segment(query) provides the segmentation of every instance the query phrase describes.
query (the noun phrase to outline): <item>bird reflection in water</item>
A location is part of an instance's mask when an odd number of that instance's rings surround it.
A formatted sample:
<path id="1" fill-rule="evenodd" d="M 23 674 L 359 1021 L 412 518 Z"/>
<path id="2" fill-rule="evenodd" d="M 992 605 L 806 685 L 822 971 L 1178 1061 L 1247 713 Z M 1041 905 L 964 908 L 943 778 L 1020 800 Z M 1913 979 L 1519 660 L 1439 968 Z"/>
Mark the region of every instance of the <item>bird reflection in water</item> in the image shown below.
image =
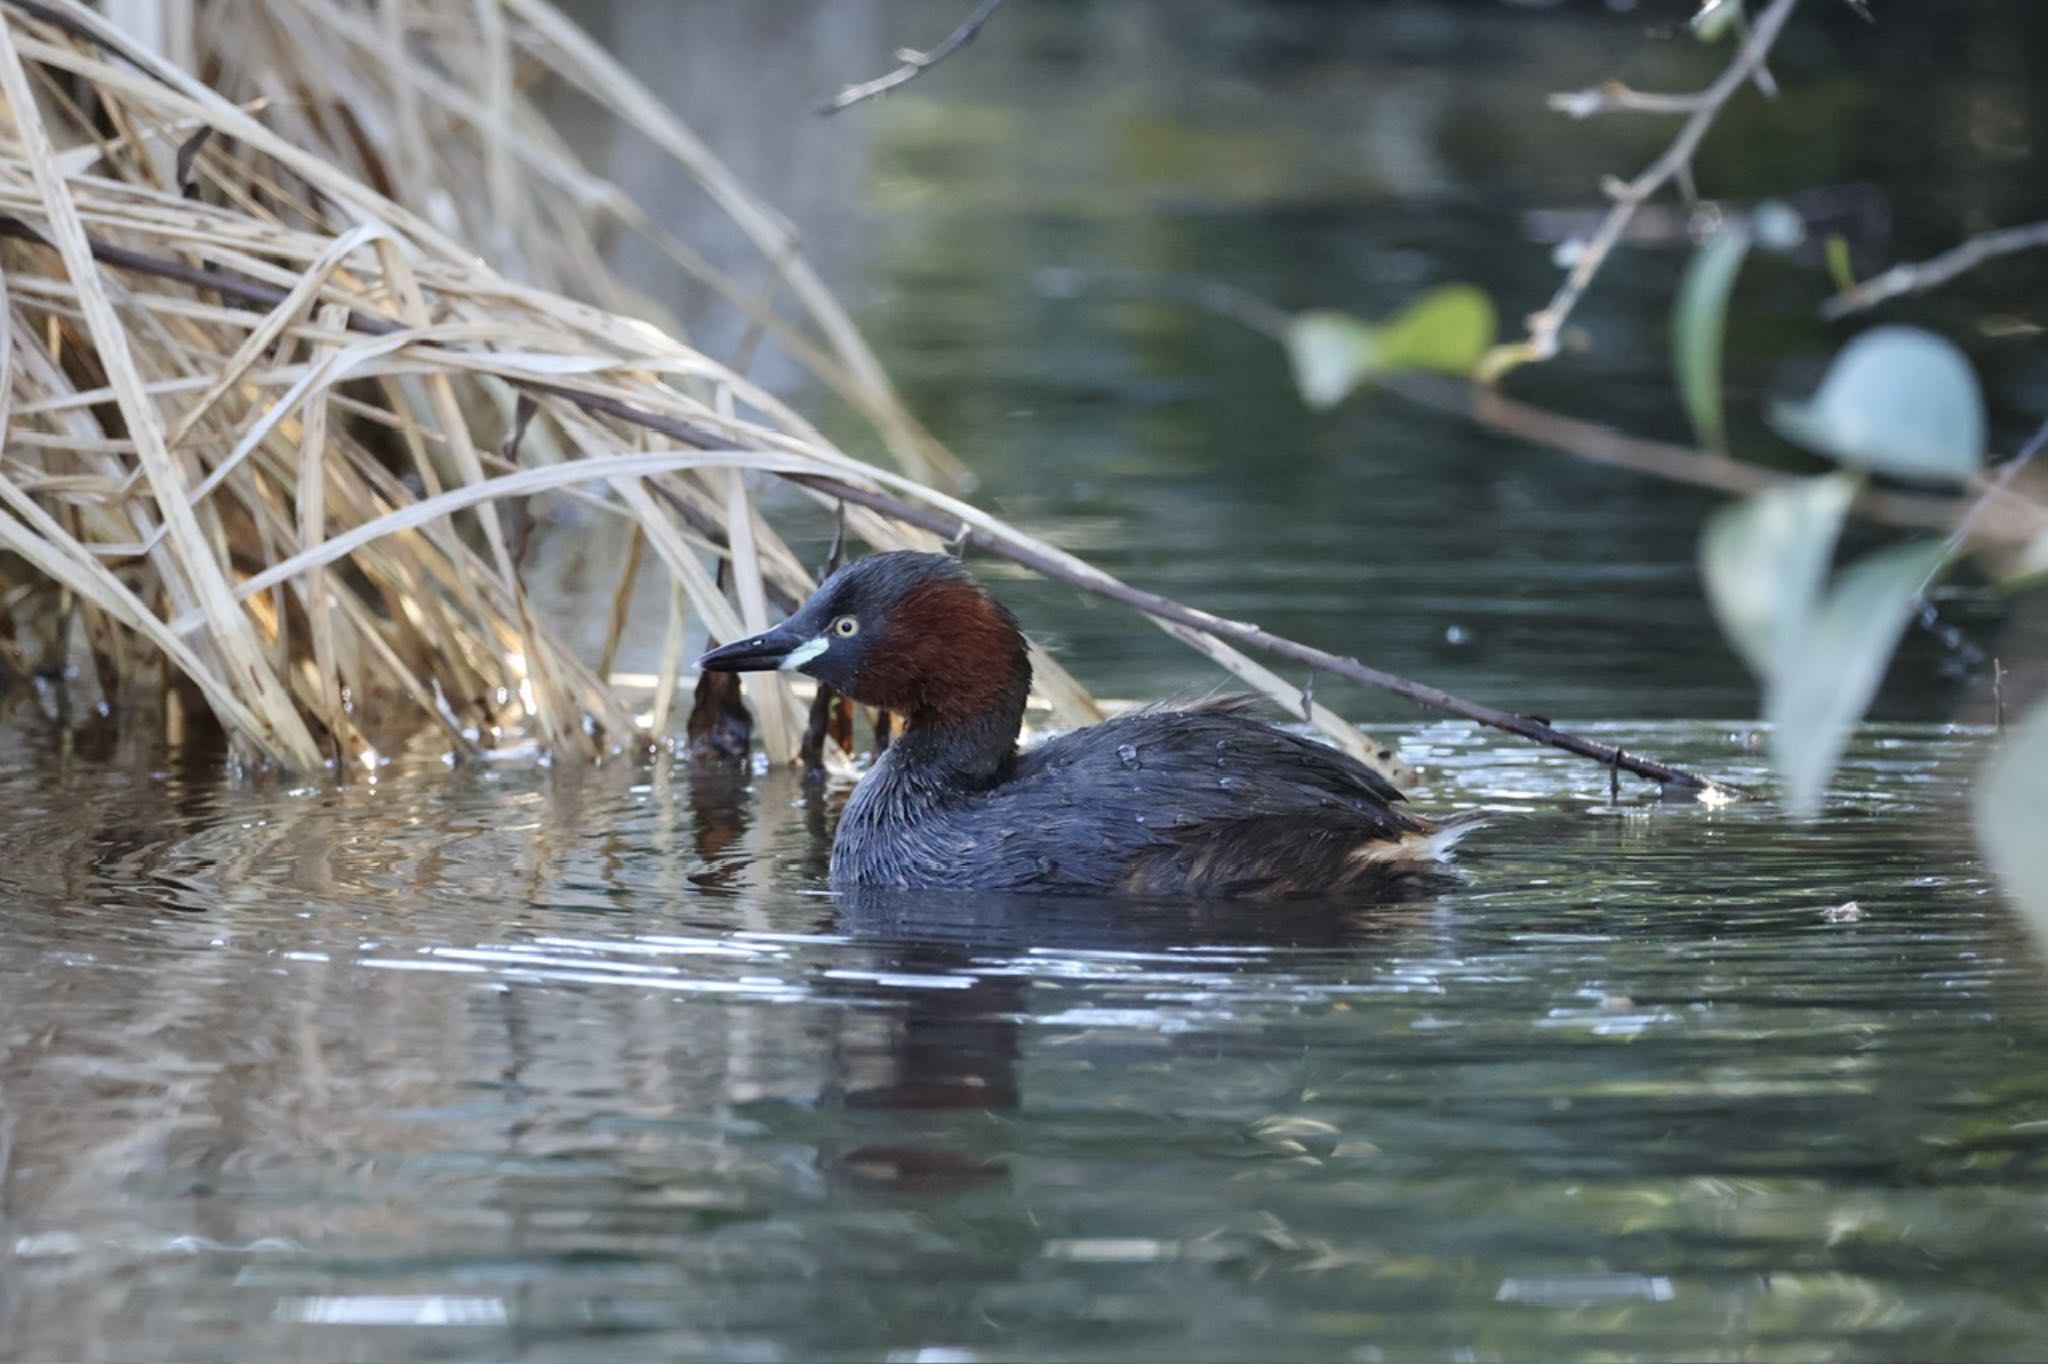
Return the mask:
<path id="1" fill-rule="evenodd" d="M 750 770 L 744 758 L 697 757 L 687 765 L 685 780 L 694 851 L 700 866 L 687 877 L 692 884 L 704 890 L 731 890 L 742 880 L 751 861 L 745 838 L 753 822 L 755 803 L 749 795 Z"/>
<path id="2" fill-rule="evenodd" d="M 820 1168 L 853 1188 L 947 1195 L 1009 1178 L 1009 1164 L 998 1149 L 1007 1128 L 994 1118 L 1022 1104 L 1023 1023 L 1033 1011 L 1032 953 L 1036 950 L 1151 953 L 1194 947 L 1267 949 L 1233 964 L 1238 971 L 1286 970 L 1290 951 L 1383 950 L 1430 930 L 1432 896 L 1418 886 L 1398 900 L 1338 903 L 1149 902 L 1110 898 L 860 890 L 841 893 L 829 928 L 872 950 L 863 970 L 835 971 L 816 982 L 819 994 L 859 1000 L 834 1041 L 822 1104 L 867 1118 L 846 1126 L 881 1139 L 820 1152 Z"/>

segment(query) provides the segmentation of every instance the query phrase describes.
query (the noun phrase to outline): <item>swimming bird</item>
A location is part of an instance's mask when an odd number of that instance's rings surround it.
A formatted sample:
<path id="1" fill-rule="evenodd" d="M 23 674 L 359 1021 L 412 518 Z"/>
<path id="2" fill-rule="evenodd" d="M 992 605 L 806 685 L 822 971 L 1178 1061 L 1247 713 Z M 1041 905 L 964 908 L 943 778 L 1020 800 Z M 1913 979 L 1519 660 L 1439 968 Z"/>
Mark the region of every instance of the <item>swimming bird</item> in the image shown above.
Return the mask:
<path id="1" fill-rule="evenodd" d="M 830 576 L 792 616 L 766 633 L 713 650 L 698 661 L 709 671 L 798 671 L 861 703 L 898 713 L 905 728 L 862 777 L 840 819 L 829 864 L 834 888 L 872 887 L 1259 897 L 1379 889 L 1438 867 L 1449 846 L 1476 822 L 1473 815 L 1434 820 L 1405 809 L 1402 795 L 1378 773 L 1344 753 L 1256 719 L 1251 697 L 1145 708 L 1018 749 L 1032 673 L 1025 638 L 1013 615 L 950 555 L 899 551 L 858 558 Z"/>

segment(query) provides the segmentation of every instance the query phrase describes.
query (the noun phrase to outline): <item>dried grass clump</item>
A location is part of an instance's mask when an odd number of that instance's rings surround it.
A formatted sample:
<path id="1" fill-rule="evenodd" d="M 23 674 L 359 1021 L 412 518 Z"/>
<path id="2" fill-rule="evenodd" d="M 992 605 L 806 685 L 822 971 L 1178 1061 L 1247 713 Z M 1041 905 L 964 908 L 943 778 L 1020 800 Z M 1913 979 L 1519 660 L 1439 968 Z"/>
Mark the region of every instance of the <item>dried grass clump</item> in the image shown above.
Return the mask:
<path id="1" fill-rule="evenodd" d="M 847 514 L 851 532 L 875 547 L 939 544 L 934 526 L 961 527 L 1088 581 L 1093 570 L 945 495 L 959 466 L 905 414 L 873 357 L 773 214 L 756 202 L 679 122 L 543 0 L 131 0 L 111 6 L 124 26 L 73 0 L 1 0 L 0 235 L 8 324 L 0 343 L 6 435 L 0 477 L 0 661 L 23 673 L 82 647 L 110 696 L 139 696 L 168 664 L 242 745 L 291 769 L 360 760 L 426 722 L 464 753 L 515 733 L 563 755 L 625 743 L 636 721 L 595 661 L 577 657 L 531 608 L 521 581 L 526 497 L 581 498 L 630 538 L 611 645 L 645 550 L 669 577 L 671 606 L 652 726 L 666 734 L 688 612 L 719 639 L 759 630 L 812 580 L 760 509 L 756 488 L 779 481 Z M 600 238 L 619 229 L 643 235 L 753 322 L 746 348 L 768 335 L 872 423 L 902 472 L 857 461 L 729 365 L 626 313 L 633 300 L 603 264 Z M 721 274 L 581 164 L 522 92 L 540 77 L 566 82 L 656 142 L 758 248 L 771 289 Z M 802 719 L 783 678 L 748 678 L 759 735 L 776 761 L 795 755 Z M 1161 623 L 1241 676 L 1290 701 L 1295 689 L 1201 630 Z M 1067 719 L 1091 713 L 1087 695 L 1040 652 L 1039 683 Z M 1370 741 L 1319 706 L 1314 718 L 1350 750 L 1367 755 Z"/>

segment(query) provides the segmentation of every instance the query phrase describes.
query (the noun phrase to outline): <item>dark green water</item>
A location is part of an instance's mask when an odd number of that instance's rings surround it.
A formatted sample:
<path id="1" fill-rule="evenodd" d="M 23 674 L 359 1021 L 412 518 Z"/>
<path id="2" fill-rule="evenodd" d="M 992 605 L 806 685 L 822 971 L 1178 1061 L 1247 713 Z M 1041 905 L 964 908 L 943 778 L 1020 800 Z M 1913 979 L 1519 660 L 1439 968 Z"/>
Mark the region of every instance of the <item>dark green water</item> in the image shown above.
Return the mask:
<path id="1" fill-rule="evenodd" d="M 587 769 L 447 771 L 429 751 L 342 788 L 228 780 L 213 757 L 63 728 L 17 690 L 0 725 L 0 1358 L 29 1360 L 822 1359 L 2033 1359 L 2048 1339 L 2048 970 L 1989 885 L 1961 813 L 1995 652 L 2024 672 L 2048 655 L 2042 623 L 1963 577 L 1940 600 L 1964 647 L 1916 631 L 1822 821 L 1789 827 L 1768 804 L 1662 805 L 1580 763 L 1321 685 L 1427 769 L 1426 808 L 1489 804 L 1513 815 L 1466 844 L 1461 885 L 1412 904 L 1176 905 L 833 898 L 821 882 L 837 790 L 650 759 Z M 1688 7 L 1018 3 L 973 47 L 895 101 L 820 123 L 803 111 L 950 21 L 921 5 L 578 7 L 800 223 L 913 404 L 982 474 L 988 503 L 1135 580 L 1492 701 L 1583 722 L 1608 739 L 1763 787 L 1752 692 L 1700 603 L 1691 551 L 1706 501 L 1523 449 L 1380 399 L 1323 419 L 1302 414 L 1269 343 L 1184 301 L 1207 284 L 1378 314 L 1433 282 L 1474 279 L 1515 312 L 1540 303 L 1554 276 L 1523 215 L 1588 204 L 1596 177 L 1652 154 L 1655 124 L 1566 125 L 1540 112 L 1543 93 L 1618 74 L 1651 88 L 1704 80 L 1713 58 L 1651 31 Z M 2044 216 L 2040 15 L 1986 3 L 1865 27 L 1817 0 L 1776 63 L 1785 101 L 1736 111 L 1702 187 L 1741 198 L 1819 183 L 1872 182 L 1892 206 L 1891 251 L 1923 256 L 1971 228 Z M 1528 395 L 1656 435 L 1680 432 L 1661 345 L 1678 252 L 1623 257 L 1581 314 L 1595 349 L 1525 381 Z M 1141 698 L 1216 684 L 1174 644 L 1120 613 L 998 574 L 999 589 L 1104 693 Z M 1731 342 L 1738 436 L 1768 456 L 1753 405 L 1824 358 L 1813 277 L 1769 264 L 1744 285 Z M 2041 324 L 2041 267 L 2027 264 L 1907 313 L 1955 327 L 1991 379 L 2001 441 L 2042 411 L 2039 335 L 1974 325 L 1986 310 Z M 622 146 L 608 169 L 690 229 L 692 204 Z M 557 586 L 572 609 L 607 575 L 586 563 Z"/>

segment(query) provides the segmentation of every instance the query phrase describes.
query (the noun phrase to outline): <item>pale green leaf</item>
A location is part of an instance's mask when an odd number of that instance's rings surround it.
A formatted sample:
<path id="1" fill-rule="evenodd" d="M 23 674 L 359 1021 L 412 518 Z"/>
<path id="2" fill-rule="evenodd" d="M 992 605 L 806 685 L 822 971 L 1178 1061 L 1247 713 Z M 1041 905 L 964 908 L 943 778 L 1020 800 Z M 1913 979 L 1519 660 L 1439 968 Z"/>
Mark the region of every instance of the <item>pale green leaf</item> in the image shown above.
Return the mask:
<path id="1" fill-rule="evenodd" d="M 1778 672 L 1777 661 L 1804 630 L 1818 596 L 1856 483 L 1853 476 L 1838 474 L 1803 480 L 1714 512 L 1703 529 L 1700 552 L 1702 574 L 1710 604 L 1723 630 L 1754 672 L 1767 683 Z"/>
<path id="2" fill-rule="evenodd" d="M 1980 775 L 1972 795 L 1978 838 L 2008 894 L 2027 916 L 2038 934 L 2048 941 L 2048 701 L 2036 706 L 2008 736 Z"/>
<path id="3" fill-rule="evenodd" d="M 1945 559 L 1949 548 L 1939 540 L 1898 546 L 1869 555 L 1841 573 L 1802 631 L 1787 641 L 1766 681 L 1765 715 L 1771 726 L 1771 756 L 1785 786 L 1785 804 L 1798 817 L 1814 815 L 1855 726 L 1872 700 L 1920 593 Z"/>
<path id="4" fill-rule="evenodd" d="M 1673 312 L 1673 354 L 1681 393 L 1696 433 L 1704 446 L 1717 451 L 1726 451 L 1722 382 L 1723 343 L 1728 302 L 1735 279 L 1752 243 L 1749 232 L 1733 225 L 1714 234 L 1697 248 L 1679 290 Z"/>
<path id="5" fill-rule="evenodd" d="M 1359 319 L 1339 312 L 1317 311 L 1298 315 L 1287 329 L 1286 344 L 1300 393 L 1309 406 L 1320 410 L 1334 407 L 1376 368 L 1376 329 Z"/>
<path id="6" fill-rule="evenodd" d="M 1300 393 L 1311 408 L 1332 408 L 1365 380 L 1390 372 L 1421 369 L 1469 376 L 1493 342 L 1497 324 L 1494 307 L 1484 292 L 1468 285 L 1450 285 L 1428 292 L 1395 317 L 1377 326 L 1338 311 L 1313 311 L 1296 316 L 1284 337 Z"/>
<path id="7" fill-rule="evenodd" d="M 1847 464 L 1914 479 L 1963 482 L 1980 469 L 1985 442 L 1985 411 L 1979 384 L 1967 360 L 1951 342 L 1928 331 L 1902 326 L 1883 326 L 1860 334 L 1839 353 L 1811 401 L 1779 404 L 1773 409 L 1772 423 L 1790 440 Z"/>

